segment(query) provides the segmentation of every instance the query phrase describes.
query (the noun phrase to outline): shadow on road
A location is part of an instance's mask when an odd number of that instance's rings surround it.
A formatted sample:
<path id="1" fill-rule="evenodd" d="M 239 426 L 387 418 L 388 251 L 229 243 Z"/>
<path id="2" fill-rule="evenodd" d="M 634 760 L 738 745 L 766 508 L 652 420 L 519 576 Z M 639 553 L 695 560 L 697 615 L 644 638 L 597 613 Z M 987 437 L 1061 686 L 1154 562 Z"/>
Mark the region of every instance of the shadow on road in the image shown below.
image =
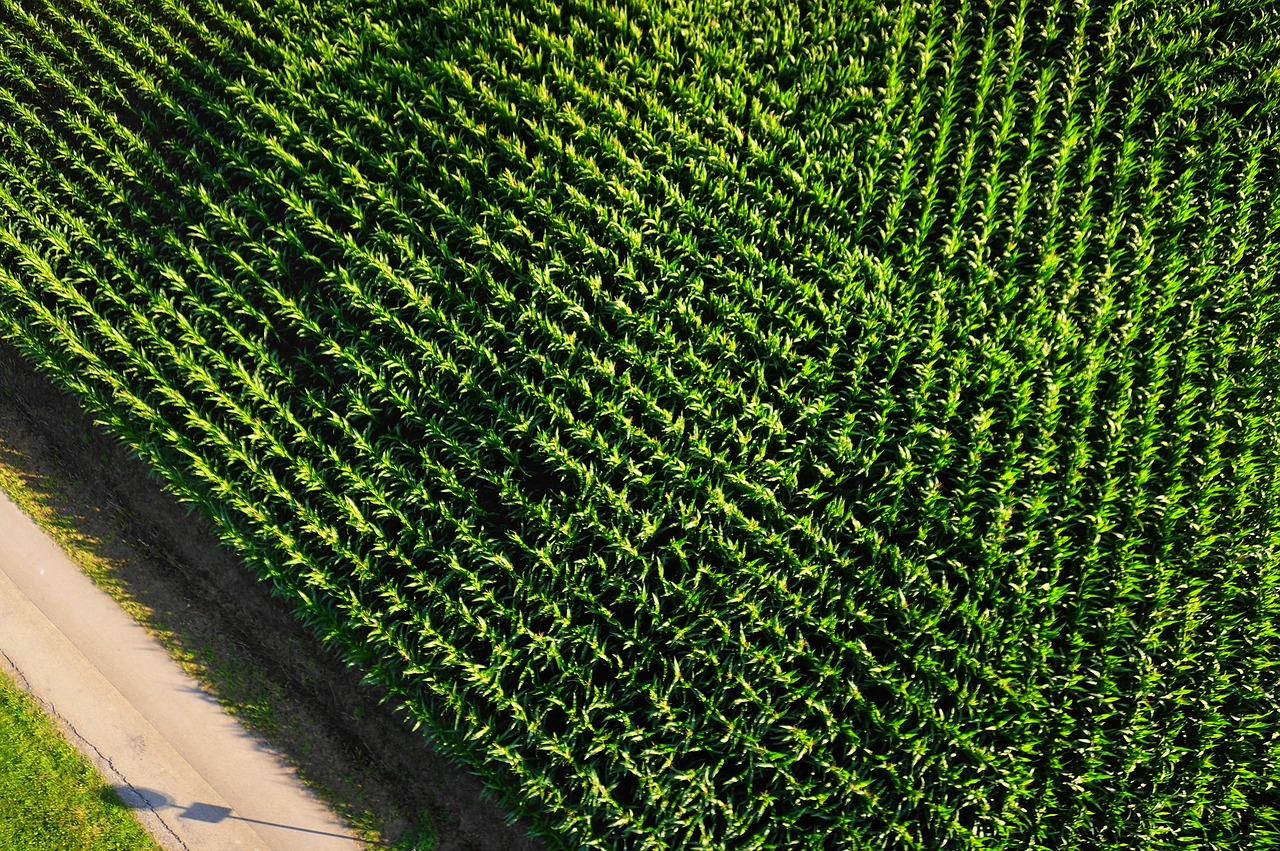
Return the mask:
<path id="1" fill-rule="evenodd" d="M 342 835 L 279 823 L 239 816 L 230 807 L 201 802 L 195 802 L 185 806 L 174 801 L 168 796 L 156 790 L 117 784 L 103 789 L 101 799 L 109 805 L 141 810 L 179 810 L 176 818 L 213 824 L 232 820 L 269 827 L 334 838 L 350 839 Z M 358 840 L 351 840 L 354 847 L 366 844 Z M 382 842 L 378 846 L 391 847 L 391 843 Z"/>

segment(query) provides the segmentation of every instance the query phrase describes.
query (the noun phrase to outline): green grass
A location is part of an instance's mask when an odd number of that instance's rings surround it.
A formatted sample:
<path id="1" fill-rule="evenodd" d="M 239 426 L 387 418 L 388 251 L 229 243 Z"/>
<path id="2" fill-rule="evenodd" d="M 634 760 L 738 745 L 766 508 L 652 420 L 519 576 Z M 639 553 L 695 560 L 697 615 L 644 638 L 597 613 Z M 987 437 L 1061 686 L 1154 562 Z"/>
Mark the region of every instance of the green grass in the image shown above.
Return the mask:
<path id="1" fill-rule="evenodd" d="M 10 851 L 151 851 L 158 848 L 96 770 L 63 737 L 39 707 L 7 677 L 0 674 L 0 847 Z"/>
<path id="2" fill-rule="evenodd" d="M 556 846 L 578 848 L 1275 848 L 1280 846 L 1280 402 L 1280 162 L 1274 142 L 1280 33 L 1267 3 L 1033 2 L 754 3 L 344 0 L 0 2 L 0 213 L 0 316 L 10 337 L 149 461 L 314 628 Z"/>

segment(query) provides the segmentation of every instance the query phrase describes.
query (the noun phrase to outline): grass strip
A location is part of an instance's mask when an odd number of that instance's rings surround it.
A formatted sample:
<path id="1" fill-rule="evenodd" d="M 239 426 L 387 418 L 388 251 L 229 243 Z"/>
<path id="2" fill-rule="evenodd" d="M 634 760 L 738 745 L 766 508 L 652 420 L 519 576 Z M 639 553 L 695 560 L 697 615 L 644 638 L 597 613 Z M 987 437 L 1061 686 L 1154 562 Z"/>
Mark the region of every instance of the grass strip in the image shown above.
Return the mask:
<path id="1" fill-rule="evenodd" d="M 16 851 L 154 851 L 159 848 L 145 832 L 106 781 L 59 732 L 52 720 L 42 712 L 34 699 L 20 689 L 8 676 L 0 676 L 0 848 Z"/>

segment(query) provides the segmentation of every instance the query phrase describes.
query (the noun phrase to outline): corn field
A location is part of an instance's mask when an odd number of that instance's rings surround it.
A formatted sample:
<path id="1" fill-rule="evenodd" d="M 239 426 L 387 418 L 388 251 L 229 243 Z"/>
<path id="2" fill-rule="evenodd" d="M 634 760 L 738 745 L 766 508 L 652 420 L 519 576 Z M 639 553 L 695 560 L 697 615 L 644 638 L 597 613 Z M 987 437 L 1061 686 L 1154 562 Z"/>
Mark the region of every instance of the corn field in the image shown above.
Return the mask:
<path id="1" fill-rule="evenodd" d="M 0 0 L 0 329 L 153 467 L 333 649 L 386 689 L 431 743 L 469 767 L 552 847 L 615 849 L 1280 849 L 1280 111 L 1280 12 L 1269 2 L 1110 0 L 849 0 L 706 2 L 702 0 Z"/>

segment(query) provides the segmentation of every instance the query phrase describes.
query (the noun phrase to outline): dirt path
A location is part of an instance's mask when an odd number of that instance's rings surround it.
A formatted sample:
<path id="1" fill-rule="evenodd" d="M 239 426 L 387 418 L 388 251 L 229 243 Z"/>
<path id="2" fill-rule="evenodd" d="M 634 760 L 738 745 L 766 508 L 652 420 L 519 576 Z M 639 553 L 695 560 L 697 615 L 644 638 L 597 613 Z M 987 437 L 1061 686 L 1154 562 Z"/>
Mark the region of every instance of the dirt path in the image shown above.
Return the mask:
<path id="1" fill-rule="evenodd" d="M 296 779 L 296 775 L 223 711 L 108 594 L 98 589 L 37 525 L 0 492 L 0 665 L 54 714 L 75 745 L 93 761 L 166 849 L 269 849 L 273 851 L 351 851 L 364 845 Z"/>

